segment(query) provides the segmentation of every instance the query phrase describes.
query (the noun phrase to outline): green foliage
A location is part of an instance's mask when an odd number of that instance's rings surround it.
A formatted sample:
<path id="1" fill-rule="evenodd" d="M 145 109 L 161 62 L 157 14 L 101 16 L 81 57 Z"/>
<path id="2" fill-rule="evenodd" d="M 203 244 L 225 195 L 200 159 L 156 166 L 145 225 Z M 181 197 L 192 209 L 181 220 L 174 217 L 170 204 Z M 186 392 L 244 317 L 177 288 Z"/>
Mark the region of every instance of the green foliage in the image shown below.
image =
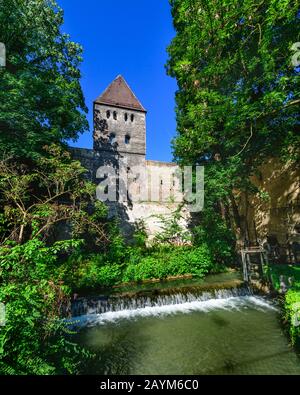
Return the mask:
<path id="1" fill-rule="evenodd" d="M 33 237 L 51 239 L 61 226 L 71 225 L 69 233 L 78 239 L 83 237 L 91 244 L 98 247 L 108 242 L 105 226 L 107 210 L 104 204 L 96 200 L 95 191 L 95 186 L 91 183 L 84 180 L 83 175 L 86 171 L 78 161 L 72 160 L 70 153 L 59 146 L 53 144 L 44 148 L 47 156 L 38 158 L 34 169 L 23 164 L 16 164 L 9 160 L 0 160 L 0 202 L 3 210 L 0 206 L 1 222 L 7 225 L 0 227 L 0 241 L 13 240 L 21 243 Z"/>
<path id="2" fill-rule="evenodd" d="M 195 276 L 202 277 L 206 274 L 214 270 L 219 270 L 214 265 L 208 248 L 205 244 L 196 248 L 190 247 L 167 247 L 155 248 L 139 256 L 135 255 L 131 257 L 124 271 L 122 278 L 124 282 L 136 281 L 140 281 L 148 279 L 162 279 L 171 276 L 190 274 Z"/>
<path id="3" fill-rule="evenodd" d="M 214 212 L 221 213 L 219 220 L 224 222 L 229 229 L 240 228 L 243 239 L 246 234 L 245 223 L 241 221 L 237 199 L 235 192 L 240 191 L 247 193 L 257 192 L 250 180 L 250 176 L 254 174 L 262 163 L 270 157 L 276 156 L 284 161 L 291 160 L 296 164 L 299 159 L 300 136 L 298 132 L 299 124 L 299 68 L 294 67 L 291 61 L 292 53 L 290 49 L 293 43 L 299 41 L 299 5 L 297 1 L 275 0 L 268 0 L 261 2 L 254 0 L 170 0 L 174 25 L 176 35 L 168 49 L 169 57 L 167 68 L 168 74 L 177 79 L 178 89 L 176 94 L 177 112 L 177 136 L 173 143 L 175 156 L 181 165 L 205 165 L 205 207 L 201 218 L 208 225 L 210 213 Z M 207 227 L 207 237 L 212 234 Z M 232 216 L 234 223 L 229 223 Z"/>
<path id="4" fill-rule="evenodd" d="M 182 207 L 178 207 L 176 211 L 167 216 L 165 215 L 159 215 L 157 216 L 160 221 L 162 230 L 156 234 L 154 241 L 155 243 L 170 244 L 185 244 L 191 242 L 191 237 L 190 233 L 186 230 L 184 228 L 180 222 L 183 218 L 181 212 Z"/>
<path id="5" fill-rule="evenodd" d="M 196 226 L 192 229 L 193 235 L 193 241 L 195 246 L 202 245 L 204 242 L 209 248 L 214 261 L 215 262 L 221 265 L 231 265 L 233 261 L 234 253 L 235 238 L 233 232 L 216 212 L 207 208 L 201 216 L 200 224 Z"/>
<path id="6" fill-rule="evenodd" d="M 26 165 L 4 160 L 0 161 L 0 195 L 1 209 L 0 258 L 0 301 L 6 303 L 7 323 L 0 331 L 0 373 L 37 374 L 77 374 L 82 363 L 89 355 L 70 341 L 68 330 L 60 321 L 65 306 L 69 301 L 71 288 L 75 286 L 76 277 L 75 262 L 65 261 L 68 256 L 78 254 L 78 250 L 93 248 L 104 249 L 109 240 L 106 230 L 106 209 L 102 203 L 96 201 L 94 185 L 83 180 L 84 170 L 80 163 L 72 160 L 69 153 L 56 144 L 46 147 L 47 155 L 37 158 L 34 169 Z M 80 267 L 85 283 L 78 284 L 84 286 L 96 283 L 110 284 L 115 274 L 108 266 L 98 267 L 93 264 Z M 62 232 L 67 226 L 69 230 L 66 241 L 57 241 L 56 233 Z"/>
<path id="7" fill-rule="evenodd" d="M 35 160 L 43 153 L 42 149 L 44 145 L 77 138 L 79 133 L 87 130 L 88 124 L 85 116 L 86 108 L 80 84 L 80 66 L 82 49 L 79 45 L 71 41 L 68 35 L 61 32 L 61 28 L 63 24 L 63 13 L 54 0 L 0 0 L 0 41 L 6 45 L 6 67 L 0 69 L 0 152 L 13 157 L 21 157 Z"/>
<path id="8" fill-rule="evenodd" d="M 0 247 L 0 271 L 1 275 L 0 292 L 0 301 L 6 305 L 6 325 L 0 328 L 0 374 L 54 374 L 77 373 L 82 359 L 89 355 L 69 341 L 66 335 L 67 329 L 59 320 L 62 308 L 68 302 L 69 290 L 57 277 L 56 272 L 59 262 L 57 257 L 59 253 L 68 251 L 78 247 L 78 242 L 68 241 L 57 243 L 48 248 L 41 240 L 33 239 L 21 245 L 10 243 Z"/>
<path id="9" fill-rule="evenodd" d="M 123 235 L 121 233 L 118 220 L 113 220 L 115 221 L 110 222 L 108 226 L 108 232 L 110 240 L 109 246 L 107 250 L 108 260 L 110 262 L 118 264 L 122 264 L 127 254 L 128 248 L 126 245 Z"/>
<path id="10" fill-rule="evenodd" d="M 179 86 L 177 101 L 178 136 L 175 142 L 175 152 L 182 160 L 187 159 L 191 162 L 201 159 L 206 153 L 210 164 L 216 153 L 220 154 L 222 164 L 229 168 L 228 175 L 235 178 L 235 184 L 243 184 L 242 174 L 251 174 L 252 169 L 269 155 L 273 155 L 288 147 L 296 149 L 299 145 L 299 137 L 297 133 L 299 88 L 299 71 L 293 67 L 289 50 L 294 42 L 299 41 L 299 20 L 297 16 L 299 5 L 297 1 L 275 0 L 267 0 L 260 4 L 254 0 L 217 0 L 206 2 L 199 0 L 171 0 L 173 20 L 177 34 L 169 48 L 169 61 L 167 66 L 169 74 L 176 78 Z"/>
<path id="11" fill-rule="evenodd" d="M 288 322 L 289 326 L 289 332 L 292 343 L 294 345 L 300 346 L 300 290 L 291 289 L 287 292 L 285 296 L 284 309 L 284 319 Z"/>
<path id="12" fill-rule="evenodd" d="M 292 285 L 293 289 L 298 290 L 300 290 L 300 266 L 288 265 L 284 264 L 286 265 L 268 265 L 267 270 L 267 272 L 268 276 L 271 281 L 273 286 L 276 290 L 280 290 L 280 277 L 283 276 L 288 284 L 288 279 L 289 277 L 292 281 Z"/>
<path id="13" fill-rule="evenodd" d="M 100 254 L 92 254 L 88 255 L 76 252 L 70 256 L 65 264 L 59 268 L 60 277 L 76 291 L 99 289 L 108 287 L 125 282 L 140 282 L 144 280 L 157 279 L 164 279 L 171 276 L 188 275 L 192 275 L 198 277 L 203 277 L 209 273 L 218 273 L 226 270 L 225 266 L 219 263 L 215 262 L 208 246 L 204 243 L 196 247 L 190 246 L 184 246 L 156 245 L 149 248 L 144 248 L 133 246 L 122 247 L 122 255 L 113 253 L 114 249 L 114 244 L 106 251 Z"/>
<path id="14" fill-rule="evenodd" d="M 120 281 L 121 277 L 121 266 L 115 263 L 109 262 L 109 257 L 106 253 L 100 254 L 90 254 L 90 255 L 79 253 L 75 253 L 70 256 L 65 264 L 61 268 L 61 276 L 65 282 L 69 284 L 72 290 L 103 288 L 114 285 Z"/>
<path id="15" fill-rule="evenodd" d="M 85 116 L 86 108 L 80 84 L 81 47 L 70 40 L 69 36 L 61 31 L 63 23 L 63 13 L 54 0 L 0 0 L 0 41 L 6 45 L 6 66 L 0 68 L 0 301 L 6 304 L 6 325 L 0 328 L 0 374 L 75 374 L 79 372 L 80 366 L 89 355 L 70 341 L 68 329 L 60 322 L 63 307 L 69 300 L 72 283 L 63 283 L 68 266 L 64 260 L 85 242 L 85 249 L 104 249 L 108 241 L 106 227 L 106 207 L 95 199 L 95 185 L 84 180 L 85 169 L 77 161 L 73 161 L 64 144 L 67 139 L 76 140 L 79 134 L 89 127 Z M 68 241 L 56 241 L 63 232 Z M 105 268 L 105 278 L 110 275 Z"/>
<path id="16" fill-rule="evenodd" d="M 300 347 L 300 267 L 292 265 L 268 265 L 266 269 L 266 273 L 274 288 L 279 292 L 281 288 L 281 277 L 283 277 L 285 282 L 289 287 L 288 291 L 285 294 L 282 299 L 283 301 L 283 319 L 287 326 L 290 338 L 293 345 Z M 289 278 L 292 281 L 288 281 Z"/>
<path id="17" fill-rule="evenodd" d="M 139 220 L 141 221 L 137 221 L 135 225 L 136 227 L 133 237 L 134 239 L 134 246 L 137 248 L 143 248 L 147 245 L 146 244 L 148 237 L 146 230 L 145 224 L 143 220 Z"/>

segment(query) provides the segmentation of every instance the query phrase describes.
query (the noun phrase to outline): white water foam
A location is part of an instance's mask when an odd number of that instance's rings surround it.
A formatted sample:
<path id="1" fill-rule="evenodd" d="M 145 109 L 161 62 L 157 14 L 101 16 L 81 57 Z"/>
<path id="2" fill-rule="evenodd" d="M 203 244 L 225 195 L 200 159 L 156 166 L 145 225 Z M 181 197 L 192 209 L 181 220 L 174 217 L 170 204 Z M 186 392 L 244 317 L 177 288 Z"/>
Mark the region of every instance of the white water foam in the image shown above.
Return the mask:
<path id="1" fill-rule="evenodd" d="M 114 323 L 124 319 L 134 319 L 142 317 L 148 317 L 152 316 L 156 317 L 160 317 L 179 313 L 186 314 L 193 312 L 207 312 L 218 309 L 223 310 L 239 310 L 250 308 L 262 311 L 269 310 L 278 310 L 275 306 L 265 300 L 264 298 L 255 296 L 242 296 L 238 297 L 232 297 L 221 299 L 214 299 L 193 301 L 179 304 L 164 305 L 150 306 L 136 309 L 115 311 L 98 314 L 91 314 L 74 317 L 70 320 L 68 322 L 77 326 L 88 326 L 103 325 L 109 323 Z"/>

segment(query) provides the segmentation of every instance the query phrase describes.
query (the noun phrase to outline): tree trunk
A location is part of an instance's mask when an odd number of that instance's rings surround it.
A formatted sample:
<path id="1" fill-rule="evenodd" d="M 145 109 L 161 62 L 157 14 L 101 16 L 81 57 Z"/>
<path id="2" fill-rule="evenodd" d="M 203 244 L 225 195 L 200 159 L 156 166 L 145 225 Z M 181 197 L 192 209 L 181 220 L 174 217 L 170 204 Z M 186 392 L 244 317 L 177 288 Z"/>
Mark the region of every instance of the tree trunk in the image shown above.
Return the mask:
<path id="1" fill-rule="evenodd" d="M 18 244 L 22 244 L 23 238 L 24 237 L 25 223 L 26 213 L 23 214 L 22 224 L 20 228 L 20 230 L 18 240 Z"/>

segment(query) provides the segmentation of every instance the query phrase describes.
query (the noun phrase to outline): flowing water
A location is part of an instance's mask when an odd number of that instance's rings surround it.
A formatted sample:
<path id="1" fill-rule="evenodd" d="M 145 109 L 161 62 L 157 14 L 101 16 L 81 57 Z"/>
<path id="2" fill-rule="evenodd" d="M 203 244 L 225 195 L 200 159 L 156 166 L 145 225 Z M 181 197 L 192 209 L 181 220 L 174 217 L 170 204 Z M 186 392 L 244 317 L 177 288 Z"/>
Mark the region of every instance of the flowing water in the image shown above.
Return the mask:
<path id="1" fill-rule="evenodd" d="M 288 344 L 288 340 L 281 328 L 278 309 L 275 304 L 265 298 L 252 295 L 248 289 L 238 285 L 231 289 L 199 290 L 193 283 L 189 293 L 186 282 L 180 293 L 177 286 L 174 292 L 169 289 L 168 294 L 140 295 L 131 298 L 127 295 L 123 304 L 120 297 L 94 300 L 91 307 L 87 302 L 80 316 L 73 318 L 81 329 L 78 336 L 78 341 L 96 354 L 96 359 L 87 366 L 84 373 L 91 374 L 163 374 L 167 375 L 180 374 L 300 374 L 300 360 Z"/>

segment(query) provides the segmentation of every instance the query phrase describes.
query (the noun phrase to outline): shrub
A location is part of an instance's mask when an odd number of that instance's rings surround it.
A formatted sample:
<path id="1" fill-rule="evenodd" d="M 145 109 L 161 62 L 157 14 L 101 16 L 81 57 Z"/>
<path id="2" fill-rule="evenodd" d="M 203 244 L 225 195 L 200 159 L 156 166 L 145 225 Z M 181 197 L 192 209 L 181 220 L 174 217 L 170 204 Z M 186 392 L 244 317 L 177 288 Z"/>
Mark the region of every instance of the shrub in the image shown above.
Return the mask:
<path id="1" fill-rule="evenodd" d="M 0 301 L 6 305 L 6 324 L 0 328 L 0 374 L 53 374 L 78 373 L 79 365 L 84 353 L 76 344 L 70 342 L 66 337 L 66 328 L 59 320 L 62 306 L 68 299 L 69 291 L 57 277 L 56 268 L 59 263 L 56 255 L 72 246 L 73 241 L 56 243 L 53 247 L 46 247 L 42 241 L 34 239 L 22 245 L 12 244 L 0 247 L 0 273 L 1 277 L 0 292 Z"/>
<path id="2" fill-rule="evenodd" d="M 64 272 L 62 276 L 67 283 L 71 285 L 73 289 L 109 287 L 121 282 L 139 282 L 144 280 L 157 279 L 163 279 L 169 276 L 174 276 L 190 274 L 198 277 L 202 277 L 209 273 L 216 273 L 225 270 L 225 267 L 214 262 L 210 250 L 205 243 L 197 247 L 185 246 L 157 245 L 150 248 L 127 246 L 125 250 L 122 244 L 119 251 L 116 256 L 110 252 L 99 254 L 92 254 L 88 255 L 80 254 L 76 254 L 70 257 L 67 264 L 63 268 Z M 123 255 L 121 258 L 121 249 Z"/>
<path id="3" fill-rule="evenodd" d="M 141 256 L 139 260 L 135 258 L 130 261 L 123 274 L 122 280 L 126 282 L 129 281 L 140 281 L 148 279 L 162 279 L 171 276 L 189 274 L 200 277 L 202 277 L 209 272 L 218 269 L 213 265 L 210 252 L 206 244 L 195 248 L 191 247 L 167 247 L 155 248 L 149 251 L 147 256 Z"/>
<path id="4" fill-rule="evenodd" d="M 298 290 L 291 289 L 285 294 L 284 311 L 284 319 L 288 322 L 289 328 L 289 332 L 292 343 L 294 345 L 300 346 L 300 291 Z"/>
<path id="5" fill-rule="evenodd" d="M 299 266 L 289 265 L 279 265 L 269 264 L 266 268 L 266 272 L 272 283 L 275 289 L 278 290 L 280 289 L 280 279 L 282 275 L 288 283 L 288 278 L 292 279 L 293 287 L 293 289 L 297 289 L 300 290 L 300 268 Z"/>
<path id="6" fill-rule="evenodd" d="M 137 264 L 129 264 L 126 268 L 122 278 L 124 282 L 133 281 L 139 281 L 148 279 L 157 278 L 158 267 L 158 263 L 155 258 L 151 257 L 145 257 L 141 259 L 141 261 Z"/>
<path id="7" fill-rule="evenodd" d="M 91 254 L 87 255 L 79 253 L 75 253 L 69 257 L 67 262 L 62 269 L 61 276 L 72 288 L 74 290 L 85 288 L 95 288 L 108 287 L 114 285 L 120 280 L 121 274 L 121 266 L 117 264 L 108 261 L 108 257 L 107 254 Z"/>
<path id="8" fill-rule="evenodd" d="M 79 276 L 78 283 L 75 285 L 80 288 L 106 287 L 111 286 L 118 282 L 121 275 L 121 270 L 120 266 L 116 264 L 112 264 L 108 263 L 104 264 L 100 261 L 93 259 L 92 260 L 85 262 L 83 266 L 79 270 Z"/>
<path id="9" fill-rule="evenodd" d="M 224 265 L 231 265 L 234 259 L 234 254 L 235 238 L 232 230 L 229 229 L 225 222 L 221 219 L 220 215 L 217 214 L 211 210 L 208 210 L 208 212 L 203 213 L 203 217 L 201 219 L 201 225 L 195 226 L 193 229 L 193 241 L 195 246 L 207 245 L 213 258 L 213 261 L 219 264 Z"/>

